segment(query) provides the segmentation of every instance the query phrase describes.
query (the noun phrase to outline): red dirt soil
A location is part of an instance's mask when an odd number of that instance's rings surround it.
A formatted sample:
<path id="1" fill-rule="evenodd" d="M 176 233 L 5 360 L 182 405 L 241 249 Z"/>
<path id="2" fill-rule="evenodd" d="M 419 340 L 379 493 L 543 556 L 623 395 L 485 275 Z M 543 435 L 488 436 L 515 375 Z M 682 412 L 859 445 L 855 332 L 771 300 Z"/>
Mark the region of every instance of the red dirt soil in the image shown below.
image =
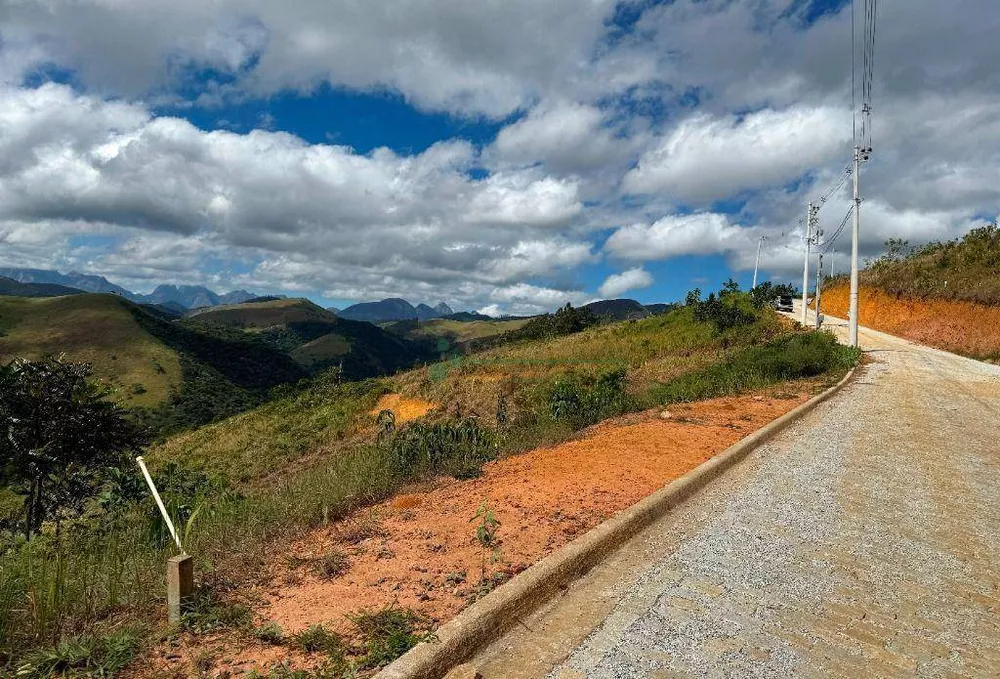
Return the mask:
<path id="1" fill-rule="evenodd" d="M 471 589 L 479 581 L 482 556 L 471 519 L 485 499 L 500 522 L 500 563 L 486 562 L 487 571 L 516 573 L 692 469 L 799 404 L 820 388 L 818 382 L 800 382 L 789 386 L 793 393 L 735 397 L 671 406 L 666 420 L 658 410 L 629 416 L 592 427 L 577 440 L 488 463 L 480 478 L 464 481 L 441 479 L 362 512 L 344 522 L 315 532 L 299 542 L 271 568 L 271 584 L 258 593 L 263 601 L 256 607 L 257 623 L 274 621 L 291 634 L 318 622 L 338 630 L 347 629 L 345 614 L 362 608 L 373 609 L 394 605 L 415 610 L 440 625 L 466 607 Z M 214 669 L 208 676 L 230 671 L 232 677 L 288 658 L 294 666 L 310 666 L 311 660 L 285 648 L 267 647 L 237 634 L 210 639 L 188 638 L 170 661 L 161 648 L 138 673 L 142 676 L 186 676 L 196 653 L 211 653 Z M 315 574 L 315 558 L 333 549 L 343 550 L 351 559 L 347 573 L 327 580 Z"/>
<path id="2" fill-rule="evenodd" d="M 859 293 L 859 322 L 864 326 L 895 335 L 929 346 L 964 355 L 982 359 L 1000 356 L 1000 308 L 959 301 L 945 300 L 899 298 L 869 287 L 861 287 Z M 823 290 L 821 301 L 824 313 L 843 318 L 848 318 L 850 286 L 843 284 Z"/>

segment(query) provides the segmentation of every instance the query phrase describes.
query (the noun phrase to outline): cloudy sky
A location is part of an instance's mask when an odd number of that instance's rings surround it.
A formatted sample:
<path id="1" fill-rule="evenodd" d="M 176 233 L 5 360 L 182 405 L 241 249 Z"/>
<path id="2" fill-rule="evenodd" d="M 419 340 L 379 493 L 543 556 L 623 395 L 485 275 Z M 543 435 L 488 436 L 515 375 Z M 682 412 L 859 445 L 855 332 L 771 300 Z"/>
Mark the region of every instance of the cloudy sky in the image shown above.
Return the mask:
<path id="1" fill-rule="evenodd" d="M 0 0 L 0 265 L 87 271 L 145 293 L 161 281 L 304 295 L 335 305 L 393 296 L 492 312 L 531 312 L 602 297 L 630 296 L 646 302 L 677 300 L 691 287 L 714 288 L 730 275 L 749 283 L 759 236 L 763 236 L 762 279 L 800 280 L 804 205 L 834 184 L 851 160 L 851 6 L 842 0 L 299 0 L 289 3 L 267 0 Z M 862 250 L 872 256 L 890 236 L 919 241 L 952 238 L 1000 213 L 1000 15 L 995 0 L 880 0 L 876 50 L 873 159 L 863 167 Z M 847 184 L 822 207 L 821 228 L 833 233 L 849 206 Z M 833 266 L 843 271 L 848 260 L 837 253 Z M 845 235 L 833 246 L 841 253 L 850 245 Z"/>

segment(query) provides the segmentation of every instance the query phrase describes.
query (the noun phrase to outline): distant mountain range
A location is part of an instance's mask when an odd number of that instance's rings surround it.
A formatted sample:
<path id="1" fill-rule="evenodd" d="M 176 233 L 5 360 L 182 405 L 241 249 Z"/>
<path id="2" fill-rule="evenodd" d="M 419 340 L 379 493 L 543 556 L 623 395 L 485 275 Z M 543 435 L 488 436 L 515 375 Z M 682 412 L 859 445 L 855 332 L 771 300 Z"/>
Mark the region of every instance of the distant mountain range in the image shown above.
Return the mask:
<path id="1" fill-rule="evenodd" d="M 19 294 L 23 296 L 55 296 L 80 292 L 117 294 L 137 303 L 150 304 L 176 308 L 175 304 L 186 309 L 241 303 L 256 298 L 254 294 L 241 289 L 223 294 L 216 293 L 203 286 L 189 286 L 161 285 L 148 295 L 138 294 L 110 282 L 101 276 L 72 272 L 65 274 L 52 270 L 9 268 L 0 268 L 0 276 L 19 284 L 37 287 L 24 289 L 25 293 L 33 291 L 40 294 L 22 294 L 13 291 L 13 287 L 7 284 L 10 289 L 6 294 Z M 46 288 L 36 286 L 51 286 Z"/>
<path id="2" fill-rule="evenodd" d="M 0 295 L 23 297 L 52 297 L 77 294 L 82 292 L 80 290 L 56 284 L 44 283 L 22 283 L 8 277 L 0 276 Z"/>
<path id="3" fill-rule="evenodd" d="M 356 304 L 339 311 L 334 311 L 339 317 L 344 319 L 374 323 L 405 320 L 429 320 L 450 315 L 454 312 L 446 303 L 442 302 L 433 307 L 422 303 L 414 306 L 405 299 L 397 298 L 389 298 L 376 302 L 369 302 Z"/>

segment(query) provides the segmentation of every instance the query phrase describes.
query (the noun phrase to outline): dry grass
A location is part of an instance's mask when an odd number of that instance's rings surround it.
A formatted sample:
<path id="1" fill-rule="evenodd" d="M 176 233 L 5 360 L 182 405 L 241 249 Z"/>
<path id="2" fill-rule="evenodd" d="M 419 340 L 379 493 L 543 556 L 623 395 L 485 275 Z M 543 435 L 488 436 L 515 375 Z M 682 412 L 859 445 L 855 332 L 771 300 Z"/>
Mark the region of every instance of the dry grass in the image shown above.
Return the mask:
<path id="1" fill-rule="evenodd" d="M 128 406 L 156 406 L 167 400 L 171 388 L 180 386 L 182 375 L 178 355 L 140 327 L 121 298 L 111 295 L 85 294 L 52 298 L 32 298 L 0 297 L 0 360 L 5 361 L 18 357 L 37 359 L 49 354 L 58 355 L 64 352 L 68 360 L 93 363 L 95 375 L 118 388 L 120 396 Z"/>
<path id="2" fill-rule="evenodd" d="M 423 322 L 409 335 L 414 338 L 443 337 L 455 343 L 462 343 L 471 340 L 494 336 L 517 329 L 525 325 L 529 319 L 486 321 L 460 321 L 448 319 L 436 319 Z"/>

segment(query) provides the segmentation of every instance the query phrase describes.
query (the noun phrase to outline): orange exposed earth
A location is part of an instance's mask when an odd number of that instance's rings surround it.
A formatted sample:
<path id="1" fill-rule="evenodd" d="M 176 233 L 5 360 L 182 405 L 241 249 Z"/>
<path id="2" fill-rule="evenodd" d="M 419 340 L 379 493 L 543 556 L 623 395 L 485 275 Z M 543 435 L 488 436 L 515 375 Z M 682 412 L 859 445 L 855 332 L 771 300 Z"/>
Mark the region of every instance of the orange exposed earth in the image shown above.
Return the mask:
<path id="1" fill-rule="evenodd" d="M 922 344 L 981 359 L 1000 357 L 1000 307 L 953 300 L 918 299 L 897 297 L 869 287 L 862 287 L 859 292 L 859 322 L 864 326 L 905 338 Z M 821 302 L 825 313 L 847 319 L 849 304 L 849 286 L 844 283 L 823 290 Z"/>
<path id="2" fill-rule="evenodd" d="M 396 424 L 400 424 L 422 417 L 435 408 L 437 404 L 417 399 L 406 398 L 399 394 L 389 394 L 382 397 L 375 408 L 371 411 L 371 415 L 376 415 L 383 410 L 390 410 L 394 412 Z"/>
<path id="3" fill-rule="evenodd" d="M 346 614 L 361 608 L 376 609 L 389 605 L 410 608 L 442 624 L 467 606 L 474 587 L 480 580 L 484 556 L 476 540 L 472 520 L 482 502 L 487 502 L 500 522 L 498 559 L 486 558 L 486 572 L 514 574 L 715 455 L 807 399 L 820 387 L 817 382 L 795 383 L 793 393 L 735 397 L 671 406 L 668 414 L 651 411 L 608 421 L 584 431 L 580 439 L 488 463 L 481 477 L 463 481 L 446 478 L 418 487 L 326 529 L 317 530 L 292 546 L 291 552 L 270 565 L 270 584 L 261 589 L 255 611 L 258 623 L 275 622 L 288 634 L 318 623 L 334 629 L 346 629 Z M 283 660 L 307 667 L 311 660 L 284 647 L 269 647 L 234 633 L 213 640 L 191 639 L 201 653 L 213 656 L 213 675 L 235 676 Z M 181 667 L 192 662 L 193 649 L 177 651 L 170 661 L 161 649 L 149 662 L 157 667 L 149 676 L 186 676 Z M 316 574 L 317 558 L 337 549 L 348 557 L 346 573 L 330 578 Z"/>

